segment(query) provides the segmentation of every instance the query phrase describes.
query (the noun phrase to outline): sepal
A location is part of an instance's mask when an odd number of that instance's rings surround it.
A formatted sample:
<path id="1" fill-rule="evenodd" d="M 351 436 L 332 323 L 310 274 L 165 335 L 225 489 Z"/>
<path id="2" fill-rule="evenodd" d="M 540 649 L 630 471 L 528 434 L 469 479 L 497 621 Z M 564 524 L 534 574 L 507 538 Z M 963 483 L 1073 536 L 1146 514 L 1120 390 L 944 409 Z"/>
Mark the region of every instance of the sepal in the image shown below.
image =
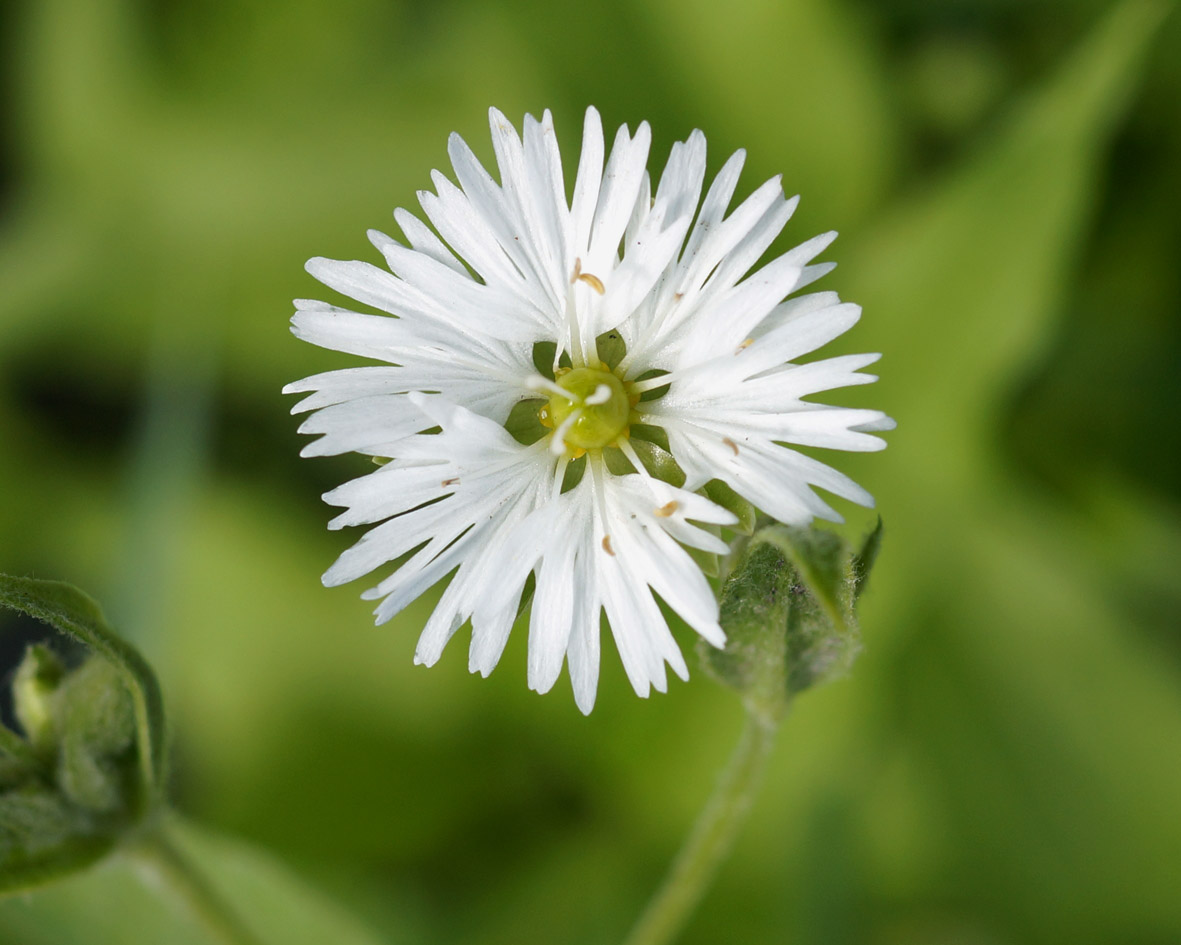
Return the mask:
<path id="1" fill-rule="evenodd" d="M 708 672 L 722 683 L 740 692 L 751 711 L 770 722 L 779 719 L 797 694 L 846 670 L 860 649 L 859 635 L 854 608 L 881 544 L 882 521 L 857 549 L 834 533 L 822 529 L 774 524 L 762 529 L 746 542 L 720 594 L 720 621 L 728 640 L 723 650 L 699 645 L 699 653 Z"/>

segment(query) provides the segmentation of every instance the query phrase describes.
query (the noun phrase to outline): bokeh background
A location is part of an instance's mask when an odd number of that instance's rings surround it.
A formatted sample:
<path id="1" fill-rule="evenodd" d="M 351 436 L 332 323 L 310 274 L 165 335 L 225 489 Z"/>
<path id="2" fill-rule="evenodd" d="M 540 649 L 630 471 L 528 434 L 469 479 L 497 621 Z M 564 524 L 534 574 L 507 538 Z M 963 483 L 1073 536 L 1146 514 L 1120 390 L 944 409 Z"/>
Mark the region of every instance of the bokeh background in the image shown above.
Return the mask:
<path id="1" fill-rule="evenodd" d="M 354 536 L 327 533 L 319 493 L 366 468 L 360 458 L 302 460 L 282 384 L 347 362 L 288 335 L 289 299 L 326 293 L 301 268 L 309 255 L 375 259 L 364 237 L 445 165 L 445 135 L 456 129 L 487 159 L 486 107 L 514 117 L 551 107 L 568 161 L 576 158 L 582 110 L 593 102 L 609 125 L 651 121 L 655 168 L 694 126 L 707 132 L 713 170 L 738 146 L 750 152 L 741 194 L 776 172 L 804 199 L 777 250 L 836 227 L 828 287 L 865 306 L 864 322 L 827 352 L 882 350 L 881 382 L 844 400 L 886 409 L 900 421 L 885 454 L 835 458 L 878 496 L 887 539 L 862 612 L 865 650 L 850 677 L 803 697 L 783 731 L 751 824 L 683 942 L 920 945 L 1171 943 L 1181 940 L 1181 531 L 1178 432 L 1181 278 L 1181 25 L 1168 4 L 1046 0 L 645 0 L 481 2 L 477 0 L 26 0 L 0 6 L 0 570 L 69 580 L 91 591 L 161 672 L 175 730 L 175 793 L 200 857 L 268 941 L 367 943 L 617 942 L 657 882 L 740 728 L 740 706 L 700 672 L 665 695 L 637 701 L 609 654 L 594 715 L 579 716 L 564 680 L 545 698 L 526 690 L 524 633 L 517 633 L 491 679 L 468 676 L 461 638 L 432 671 L 411 666 L 414 643 L 433 596 L 376 630 L 356 587 L 323 590 L 317 577 Z M 0 943 L 202 943 L 204 937 L 117 862 L 44 892 L 0 903 Z M 8 666 L 37 627 L 0 614 Z M 872 516 L 846 506 L 849 535 L 865 531 Z"/>

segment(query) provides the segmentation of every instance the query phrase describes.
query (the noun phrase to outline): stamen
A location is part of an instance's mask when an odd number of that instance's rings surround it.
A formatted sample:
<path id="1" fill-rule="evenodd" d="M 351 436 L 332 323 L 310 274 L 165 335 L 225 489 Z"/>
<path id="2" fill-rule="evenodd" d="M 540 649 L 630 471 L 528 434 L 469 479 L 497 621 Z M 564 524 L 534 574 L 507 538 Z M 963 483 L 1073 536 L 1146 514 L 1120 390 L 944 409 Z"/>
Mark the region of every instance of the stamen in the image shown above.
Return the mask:
<path id="1" fill-rule="evenodd" d="M 651 390 L 670 385 L 677 376 L 677 372 L 670 372 L 670 373 L 643 380 L 631 382 L 630 387 L 633 393 L 643 393 Z"/>
<path id="2" fill-rule="evenodd" d="M 569 392 L 553 381 L 540 375 L 533 375 L 526 379 L 526 385 L 530 390 L 542 391 L 568 398 Z"/>
<path id="3" fill-rule="evenodd" d="M 570 459 L 563 453 L 560 457 L 556 466 L 555 471 L 551 501 L 556 501 L 561 492 L 566 472 Z"/>
<path id="4" fill-rule="evenodd" d="M 735 351 L 735 355 L 740 353 L 754 343 L 754 338 L 747 338 L 736 347 Z"/>
<path id="5" fill-rule="evenodd" d="M 610 539 L 610 535 L 604 535 L 602 542 L 602 547 L 605 552 L 611 556 L 616 556 L 616 554 L 612 547 Z"/>
<path id="6" fill-rule="evenodd" d="M 605 293 L 605 286 L 601 279 L 589 273 L 581 273 L 576 276 L 577 281 L 582 281 L 589 285 L 597 294 L 602 295 Z"/>
<path id="7" fill-rule="evenodd" d="M 460 477 L 454 477 L 442 481 L 441 484 L 442 487 L 447 487 L 456 484 L 460 482 Z"/>
<path id="8" fill-rule="evenodd" d="M 737 444 L 733 440 L 728 437 L 724 437 L 722 441 L 725 445 L 729 446 L 733 452 L 735 456 L 739 455 L 739 449 Z"/>
<path id="9" fill-rule="evenodd" d="M 579 280 L 581 273 L 581 258 L 576 258 L 574 262 L 573 273 L 570 279 L 570 284 L 572 285 Z"/>
<path id="10" fill-rule="evenodd" d="M 679 503 L 674 500 L 669 502 L 665 505 L 653 511 L 654 516 L 665 518 L 671 517 L 679 507 Z"/>
<path id="11" fill-rule="evenodd" d="M 630 462 L 636 470 L 638 474 L 647 479 L 652 478 L 640 459 L 636 451 L 628 439 L 621 437 L 615 444 Z"/>

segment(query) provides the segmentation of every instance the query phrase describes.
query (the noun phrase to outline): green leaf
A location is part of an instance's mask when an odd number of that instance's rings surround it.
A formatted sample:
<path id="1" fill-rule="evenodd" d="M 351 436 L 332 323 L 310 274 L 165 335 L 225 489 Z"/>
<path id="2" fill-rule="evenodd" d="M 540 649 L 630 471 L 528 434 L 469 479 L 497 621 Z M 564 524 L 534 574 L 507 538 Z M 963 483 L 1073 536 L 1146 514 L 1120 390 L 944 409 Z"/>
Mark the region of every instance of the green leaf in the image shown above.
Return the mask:
<path id="1" fill-rule="evenodd" d="M 0 574 L 0 603 L 50 624 L 56 629 L 80 641 L 120 670 L 133 698 L 143 796 L 148 803 L 157 796 L 164 783 L 164 716 L 162 696 L 154 673 L 138 651 L 117 636 L 106 622 L 98 604 L 86 594 L 68 583 L 16 577 Z"/>
<path id="2" fill-rule="evenodd" d="M 1096 180 L 1114 125 L 1119 119 L 1141 69 L 1148 42 L 1169 5 L 1153 2 L 1130 2 L 1116 7 L 1044 88 L 1029 96 L 962 168 L 914 196 L 854 245 L 840 267 L 849 295 L 874 314 L 856 328 L 857 349 L 885 352 L 875 395 L 910 435 L 914 451 L 887 449 L 883 463 L 906 463 L 900 474 L 916 484 L 914 457 L 938 448 L 942 475 L 920 487 L 957 488 L 957 482 L 979 470 L 976 455 L 996 421 L 997 406 L 1011 393 L 1015 377 L 1045 351 L 1060 316 L 1058 305 L 1101 192 Z"/>
<path id="3" fill-rule="evenodd" d="M 718 577 L 720 573 L 720 556 L 716 553 L 696 548 L 685 546 L 686 551 L 706 576 L 713 578 Z M 707 530 L 715 533 L 717 526 L 708 526 Z"/>
<path id="4" fill-rule="evenodd" d="M 95 830 L 89 817 L 78 808 L 70 805 L 54 788 L 32 783 L 0 793 L 0 894 L 25 891 L 73 874 L 103 857 L 116 843 L 116 835 Z"/>
<path id="5" fill-rule="evenodd" d="M 838 632 L 846 632 L 852 624 L 850 570 L 851 558 L 843 541 L 834 533 L 814 527 L 799 527 L 776 524 L 763 529 L 754 538 L 754 542 L 772 544 L 782 552 L 796 572 L 814 606 Z"/>
<path id="6" fill-rule="evenodd" d="M 91 658 L 67 677 L 55 695 L 56 720 L 60 741 L 57 781 L 62 794 L 77 807 L 99 814 L 128 813 L 141 805 L 142 798 L 136 798 L 134 745 L 135 735 L 134 709 L 131 696 L 118 669 L 102 658 Z"/>
<path id="7" fill-rule="evenodd" d="M 706 483 L 702 490 L 705 496 L 720 506 L 731 512 L 738 518 L 738 522 L 730 527 L 745 535 L 753 534 L 756 524 L 758 513 L 754 506 L 747 500 L 734 491 L 728 484 L 718 479 L 713 479 Z"/>
<path id="8" fill-rule="evenodd" d="M 208 931 L 197 923 L 183 905 L 161 890 L 143 882 L 140 865 L 118 855 L 100 870 L 92 870 L 68 882 L 37 891 L 21 899 L 0 902 L 0 940 L 41 945 L 68 943 L 99 945 L 213 945 Z M 214 889 L 263 942 L 286 945 L 379 945 L 383 940 L 351 914 L 264 850 L 171 818 L 166 823 L 168 837 L 207 879 Z M 413 941 L 419 938 L 409 933 L 396 941 Z M 397 906 L 387 906 L 382 911 L 395 911 Z"/>

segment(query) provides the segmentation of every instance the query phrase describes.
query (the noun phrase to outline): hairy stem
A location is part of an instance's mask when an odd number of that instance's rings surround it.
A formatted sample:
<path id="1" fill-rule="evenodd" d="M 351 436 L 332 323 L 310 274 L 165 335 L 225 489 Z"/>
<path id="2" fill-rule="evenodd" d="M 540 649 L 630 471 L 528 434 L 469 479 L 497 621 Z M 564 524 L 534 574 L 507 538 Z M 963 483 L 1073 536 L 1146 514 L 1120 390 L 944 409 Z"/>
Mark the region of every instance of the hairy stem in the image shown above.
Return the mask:
<path id="1" fill-rule="evenodd" d="M 665 945 L 673 940 L 680 931 L 712 881 L 718 868 L 729 852 L 761 782 L 766 760 L 776 732 L 775 724 L 748 712 L 745 725 L 739 741 L 712 794 L 671 866 L 665 880 L 650 901 L 625 941 L 625 945 Z"/>
<path id="2" fill-rule="evenodd" d="M 158 826 L 125 851 L 141 869 L 150 885 L 166 889 L 206 928 L 213 940 L 223 945 L 262 945 L 261 941 L 243 924 L 234 911 L 190 861 L 165 835 L 163 826 Z"/>

